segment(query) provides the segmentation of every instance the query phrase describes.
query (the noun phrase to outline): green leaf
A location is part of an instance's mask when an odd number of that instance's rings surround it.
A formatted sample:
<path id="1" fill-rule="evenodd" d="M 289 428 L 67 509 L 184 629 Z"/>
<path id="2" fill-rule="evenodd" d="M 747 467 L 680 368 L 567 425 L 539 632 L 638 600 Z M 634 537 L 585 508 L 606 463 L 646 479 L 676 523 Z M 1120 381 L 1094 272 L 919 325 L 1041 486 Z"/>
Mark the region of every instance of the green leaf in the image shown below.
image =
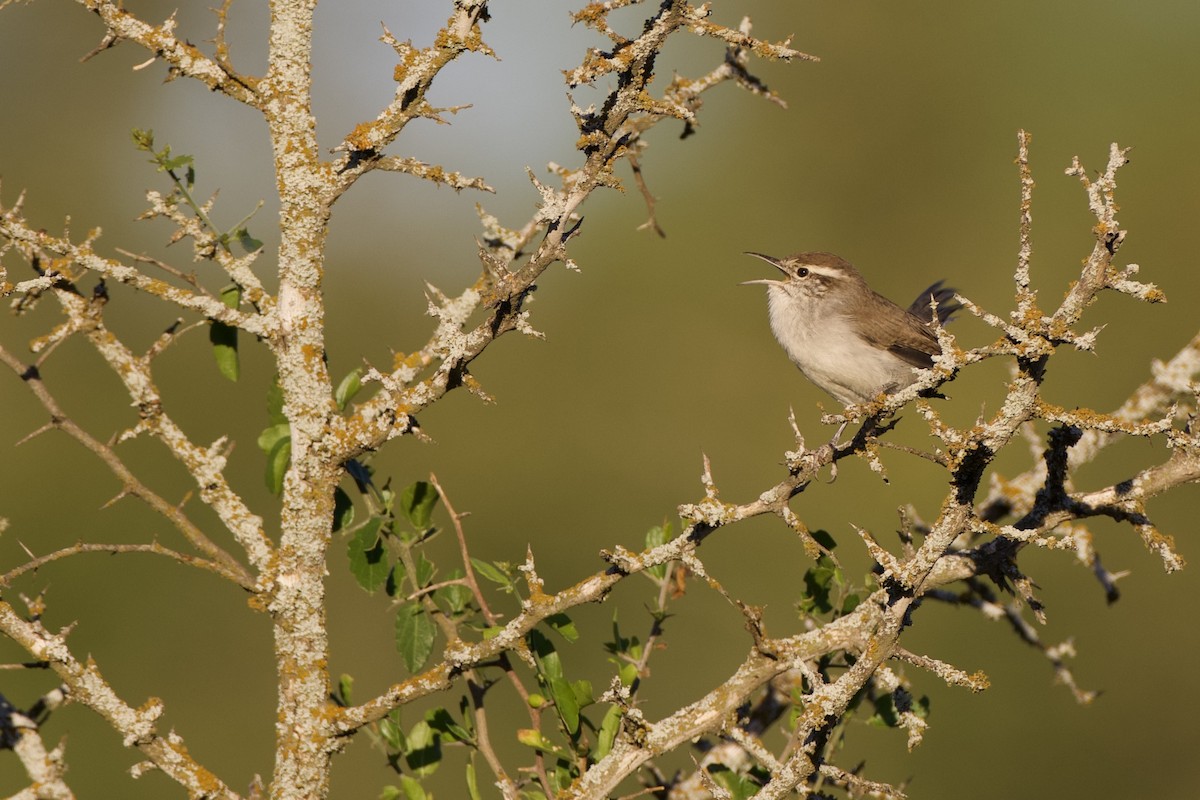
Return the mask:
<path id="1" fill-rule="evenodd" d="M 276 374 L 276 377 L 268 388 L 267 393 L 267 408 L 269 419 L 273 425 L 286 424 L 290 422 L 284 413 L 284 396 Z"/>
<path id="2" fill-rule="evenodd" d="M 429 747 L 435 739 L 435 733 L 433 729 L 424 719 L 415 724 L 409 732 L 408 737 L 409 744 L 407 749 L 411 752 L 414 752 Z"/>
<path id="3" fill-rule="evenodd" d="M 580 704 L 572 684 L 562 677 L 556 676 L 548 678 L 547 687 L 552 698 L 559 716 L 570 735 L 574 737 L 579 732 L 580 712 Z"/>
<path id="4" fill-rule="evenodd" d="M 240 367 L 238 355 L 238 329 L 222 322 L 212 321 L 209 330 L 209 338 L 220 375 L 235 383 L 240 377 Z"/>
<path id="5" fill-rule="evenodd" d="M 265 477 L 266 486 L 272 493 L 278 495 L 281 491 L 284 478 L 290 462 L 290 455 L 291 447 L 290 434 L 286 437 L 279 439 L 268 453 Z"/>
<path id="6" fill-rule="evenodd" d="M 362 387 L 361 378 L 363 371 L 361 368 L 357 368 L 345 376 L 339 384 L 335 392 L 335 402 L 339 410 L 344 410 L 351 399 L 352 399 Z"/>
<path id="7" fill-rule="evenodd" d="M 435 624 L 418 604 L 413 603 L 402 607 L 397 613 L 395 629 L 396 633 L 396 645 L 409 671 L 414 674 L 423 666 L 431 653 L 436 631 Z"/>
<path id="8" fill-rule="evenodd" d="M 240 227 L 233 232 L 233 235 L 247 254 L 255 252 L 263 248 L 263 242 L 251 236 L 246 227 Z"/>
<path id="9" fill-rule="evenodd" d="M 818 558 L 816 565 L 804 573 L 805 595 L 798 606 L 803 613 L 828 613 L 833 610 L 833 601 L 831 596 L 833 589 L 844 585 L 844 577 L 841 571 L 828 555 L 823 555 Z"/>
<path id="10" fill-rule="evenodd" d="M 400 775 L 399 780 L 406 800 L 426 800 L 427 796 L 422 786 L 417 780 L 410 776 L 406 775 Z"/>
<path id="11" fill-rule="evenodd" d="M 397 752 L 405 752 L 409 747 L 408 743 L 398 722 L 390 716 L 386 716 L 380 720 L 379 725 L 380 734 L 391 750 Z"/>
<path id="12" fill-rule="evenodd" d="M 404 796 L 402 791 L 399 787 L 387 785 L 382 790 L 378 800 L 399 800 Z"/>
<path id="13" fill-rule="evenodd" d="M 873 704 L 875 712 L 868 720 L 869 724 L 880 727 L 897 727 L 899 723 L 899 711 L 896 706 L 893 695 L 890 693 L 876 697 Z"/>
<path id="14" fill-rule="evenodd" d="M 547 680 L 555 678 L 565 680 L 560 658 L 553 645 L 549 639 L 537 629 L 532 629 L 527 635 L 530 647 L 534 654 L 541 673 Z"/>
<path id="15" fill-rule="evenodd" d="M 349 459 L 345 464 L 346 473 L 351 477 L 360 493 L 365 494 L 369 492 L 374 485 L 373 480 L 373 475 L 374 471 L 371 466 L 357 459 Z"/>
<path id="16" fill-rule="evenodd" d="M 240 367 L 238 355 L 238 328 L 221 322 L 211 321 L 209 335 L 219 372 L 229 380 L 236 382 L 240 375 Z M 227 307 L 237 309 L 241 300 L 241 287 L 232 283 L 221 290 L 220 298 Z"/>
<path id="17" fill-rule="evenodd" d="M 405 568 L 401 562 L 397 560 L 388 575 L 385 585 L 385 591 L 389 597 L 395 598 L 404 595 L 406 592 L 404 584 L 406 573 Z"/>
<path id="18" fill-rule="evenodd" d="M 257 444 L 268 456 L 266 465 L 265 482 L 272 493 L 277 494 L 281 491 L 283 478 L 290 461 L 290 425 L 280 412 L 278 417 L 272 412 L 272 425 L 262 431 L 257 440 Z M 271 394 L 269 390 L 268 397 L 268 406 L 271 406 Z M 282 394 L 279 401 L 282 402 Z"/>
<path id="19" fill-rule="evenodd" d="M 340 706 L 348 706 L 352 704 L 352 697 L 353 677 L 347 674 L 343 674 L 339 677 L 338 686 L 335 692 L 335 697 Z"/>
<path id="20" fill-rule="evenodd" d="M 350 569 L 360 586 L 368 592 L 372 593 L 381 587 L 387 579 L 391 566 L 381 532 L 383 519 L 374 517 L 355 533 L 348 543 L 348 553 Z"/>
<path id="21" fill-rule="evenodd" d="M 386 482 L 383 487 L 377 487 L 378 502 L 382 503 L 384 511 L 390 515 L 393 513 L 395 494 Z"/>
<path id="22" fill-rule="evenodd" d="M 560 758 L 556 761 L 551 784 L 557 795 L 567 790 L 578 776 L 577 769 L 574 768 L 574 762 Z"/>
<path id="23" fill-rule="evenodd" d="M 579 637 L 579 633 L 570 617 L 564 613 L 556 613 L 545 618 L 544 622 L 561 636 L 568 642 L 573 642 L 577 641 Z"/>
<path id="24" fill-rule="evenodd" d="M 428 776 L 435 772 L 442 760 L 440 738 L 426 721 L 420 721 L 413 726 L 408 735 L 408 747 L 405 757 L 406 763 L 415 776 L 423 778 Z"/>
<path id="25" fill-rule="evenodd" d="M 623 687 L 631 687 L 638 678 L 638 669 L 636 664 L 628 662 L 624 662 L 618 665 L 618 675 Z"/>
<path id="26" fill-rule="evenodd" d="M 335 533 L 350 526 L 353 522 L 355 514 L 355 508 L 349 495 L 340 486 L 334 489 L 334 506 L 332 531 Z"/>
<path id="27" fill-rule="evenodd" d="M 442 587 L 435 592 L 435 598 L 443 601 L 448 608 L 451 616 L 457 616 L 463 614 L 472 596 L 470 588 L 461 584 L 455 584 Z M 456 569 L 447 575 L 446 580 L 462 579 L 463 575 L 462 569 Z"/>
<path id="28" fill-rule="evenodd" d="M 860 603 L 861 599 L 858 594 L 850 594 L 844 599 L 841 611 L 841 615 L 844 616 L 849 614 L 855 610 Z"/>
<path id="29" fill-rule="evenodd" d="M 581 705 L 575 693 L 575 689 L 565 676 L 559 655 L 548 638 L 535 628 L 527 634 L 528 641 L 535 657 L 544 686 L 553 700 L 559 715 L 565 727 L 572 736 L 578 735 L 579 727 L 579 713 Z"/>
<path id="30" fill-rule="evenodd" d="M 810 533 L 812 538 L 825 548 L 831 551 L 836 548 L 837 544 L 831 534 L 823 529 L 819 529 Z"/>
<path id="31" fill-rule="evenodd" d="M 447 709 L 438 707 L 426 713 L 425 718 L 430 727 L 441 735 L 451 740 L 471 743 L 475 739 L 469 731 L 456 721 Z"/>
<path id="32" fill-rule="evenodd" d="M 519 729 L 517 732 L 517 738 L 520 743 L 538 750 L 554 754 L 562 753 L 561 749 L 556 746 L 539 731 L 532 729 Z"/>
<path id="33" fill-rule="evenodd" d="M 491 582 L 504 586 L 508 586 L 512 584 L 512 579 L 494 564 L 475 558 L 471 558 L 471 562 L 475 572 Z"/>
<path id="34" fill-rule="evenodd" d="M 632 686 L 638 677 L 638 670 L 636 663 L 641 657 L 642 647 L 637 637 L 627 637 L 620 634 L 619 621 L 619 613 L 614 610 L 612 626 L 612 640 L 604 644 L 605 649 L 612 654 L 609 661 L 617 666 L 619 677 L 623 686 L 627 688 Z"/>
<path id="35" fill-rule="evenodd" d="M 424 553 L 418 553 L 415 562 L 416 572 L 415 576 L 417 588 L 423 588 L 431 583 L 436 571 L 434 564 L 427 558 Z"/>
<path id="36" fill-rule="evenodd" d="M 401 496 L 401 511 L 417 531 L 428 529 L 432 511 L 438 500 L 438 495 L 431 483 L 423 481 L 418 481 L 405 488 Z"/>
<path id="37" fill-rule="evenodd" d="M 571 682 L 571 686 L 575 694 L 576 700 L 580 708 L 587 707 L 595 702 L 593 687 L 590 681 L 583 679 Z"/>
<path id="38" fill-rule="evenodd" d="M 143 130 L 134 128 L 130 131 L 136 148 L 142 151 L 152 151 L 154 146 L 154 135 L 152 129 Z"/>
<path id="39" fill-rule="evenodd" d="M 468 793 L 470 800 L 482 800 L 477 784 L 476 772 L 473 762 L 468 762 L 466 766 L 466 775 L 465 775 Z"/>
<path id="40" fill-rule="evenodd" d="M 463 724 L 461 726 L 472 740 L 474 739 L 474 732 L 472 724 L 472 704 L 466 695 L 461 695 L 459 702 L 459 713 L 463 720 Z"/>
<path id="41" fill-rule="evenodd" d="M 727 769 L 720 769 L 710 768 L 709 772 L 716 783 L 727 791 L 731 800 L 745 800 L 753 796 L 761 787 L 746 775 L 742 775 Z"/>
<path id="42" fill-rule="evenodd" d="M 600 728 L 594 757 L 597 762 L 606 756 L 611 750 L 621 726 L 623 714 L 621 707 L 615 704 L 610 706 L 602 720 Z"/>
<path id="43" fill-rule="evenodd" d="M 285 422 L 268 427 L 261 432 L 257 440 L 257 446 L 266 453 L 270 453 L 281 439 L 290 437 L 290 423 Z"/>
<path id="44" fill-rule="evenodd" d="M 194 162 L 194 158 L 189 155 L 183 155 L 172 158 L 164 158 L 160 163 L 162 170 L 174 170 L 186 166 L 191 166 Z M 169 153 L 169 148 L 165 148 L 163 152 L 165 154 Z"/>

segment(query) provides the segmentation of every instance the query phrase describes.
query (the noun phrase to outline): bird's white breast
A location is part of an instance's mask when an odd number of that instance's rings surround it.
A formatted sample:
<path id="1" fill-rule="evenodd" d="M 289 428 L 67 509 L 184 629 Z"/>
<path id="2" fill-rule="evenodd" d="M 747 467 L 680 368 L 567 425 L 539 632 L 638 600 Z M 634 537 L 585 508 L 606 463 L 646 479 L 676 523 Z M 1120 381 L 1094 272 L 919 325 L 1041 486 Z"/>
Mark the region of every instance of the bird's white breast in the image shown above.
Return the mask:
<path id="1" fill-rule="evenodd" d="M 916 375 L 913 368 L 888 351 L 875 347 L 861 338 L 844 314 L 826 311 L 822 313 L 801 298 L 794 298 L 781 288 L 772 286 L 769 295 L 769 317 L 773 333 L 790 358 L 810 381 L 843 403 L 866 402 L 885 389 L 901 388 L 912 383 Z"/>

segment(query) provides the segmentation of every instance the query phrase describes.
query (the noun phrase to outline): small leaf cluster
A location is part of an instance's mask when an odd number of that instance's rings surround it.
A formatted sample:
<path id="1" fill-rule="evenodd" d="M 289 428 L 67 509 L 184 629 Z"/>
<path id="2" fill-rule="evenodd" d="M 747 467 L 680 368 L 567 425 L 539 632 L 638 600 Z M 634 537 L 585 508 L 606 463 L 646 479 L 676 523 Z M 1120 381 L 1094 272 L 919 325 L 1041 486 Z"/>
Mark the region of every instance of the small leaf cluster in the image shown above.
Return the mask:
<path id="1" fill-rule="evenodd" d="M 869 593 L 870 588 L 866 586 L 859 587 L 848 582 L 842 568 L 833 554 L 837 543 L 827 531 L 817 530 L 811 535 L 823 549 L 814 566 L 804 572 L 803 576 L 804 592 L 796 607 L 802 617 L 811 618 L 821 616 L 835 619 L 850 613 L 858 606 L 863 596 Z"/>
<path id="2" fill-rule="evenodd" d="M 263 243 L 252 236 L 246 225 L 262 203 L 232 227 L 222 231 L 214 225 L 208 215 L 208 204 L 200 205 L 193 196 L 196 180 L 194 157 L 190 155 L 173 155 L 169 144 L 156 151 L 153 130 L 134 129 L 131 134 L 135 145 L 138 149 L 151 155 L 150 162 L 156 165 L 159 172 L 165 172 L 175 185 L 172 195 L 167 198 L 169 202 L 175 203 L 183 201 L 216 237 L 216 244 L 227 252 L 231 250 L 230 243 L 236 241 L 246 253 L 253 253 L 263 248 Z"/>
<path id="3" fill-rule="evenodd" d="M 551 795 L 563 791 L 582 776 L 585 770 L 609 754 L 622 730 L 628 710 L 635 701 L 640 680 L 647 670 L 648 657 L 662 633 L 667 599 L 679 594 L 683 569 L 678 563 L 654 566 L 643 572 L 656 587 L 656 596 L 647 607 L 651 617 L 650 631 L 645 642 L 636 636 L 623 634 L 616 613 L 612 622 L 612 639 L 604 645 L 616 670 L 614 689 L 605 695 L 606 704 L 598 722 L 585 711 L 597 702 L 591 681 L 569 678 L 553 639 L 537 628 L 528 635 L 527 642 L 535 660 L 539 693 L 529 694 L 529 704 L 538 708 L 553 707 L 555 724 L 552 730 L 526 729 L 518 733 L 519 741 L 554 763 L 545 765 Z M 573 643 L 581 636 L 567 614 L 556 614 L 543 621 L 543 626 L 568 643 Z M 651 549 L 671 539 L 671 524 L 650 529 L 646 536 L 646 548 Z M 532 800 L 541 800 L 547 795 L 533 786 L 522 793 Z"/>
<path id="4" fill-rule="evenodd" d="M 397 493 L 388 484 L 376 486 L 369 465 L 356 463 L 352 473 L 372 512 L 365 522 L 348 531 L 347 552 L 350 571 L 361 588 L 372 594 L 382 588 L 399 605 L 395 619 L 395 643 L 407 669 L 414 674 L 423 667 L 432 651 L 437 632 L 434 614 L 441 613 L 453 617 L 465 615 L 471 592 L 463 583 L 452 583 L 462 577 L 461 570 L 454 570 L 440 587 L 431 588 L 438 568 L 421 547 L 439 533 L 431 523 L 432 512 L 438 501 L 438 494 L 430 483 L 419 480 Z M 345 517 L 334 521 L 339 530 Z"/>
<path id="5" fill-rule="evenodd" d="M 566 790 L 590 767 L 609 754 L 621 732 L 654 644 L 662 632 L 666 599 L 678 584 L 680 566 L 672 563 L 646 572 L 656 590 L 651 604 L 651 627 L 646 641 L 622 632 L 614 615 L 611 640 L 604 645 L 615 668 L 611 691 L 599 699 L 591 680 L 571 673 L 563 649 L 581 640 L 580 629 L 566 613 L 547 615 L 523 637 L 525 661 L 532 669 L 532 678 L 505 654 L 495 661 L 466 671 L 470 697 L 462 697 L 457 708 L 434 708 L 412 727 L 402 727 L 399 708 L 371 727 L 373 737 L 400 779 L 384 789 L 381 798 L 422 800 L 428 795 L 424 782 L 445 760 L 444 747 L 467 747 L 465 782 L 469 798 L 479 798 L 474 756 L 488 744 L 480 741 L 472 721 L 493 688 L 514 686 L 525 701 L 528 723 L 507 728 L 493 722 L 490 738 L 513 737 L 529 751 L 531 763 L 519 769 L 511 788 L 526 800 L 546 800 Z M 454 569 L 440 582 L 425 546 L 438 533 L 431 520 L 439 498 L 438 487 L 419 481 L 394 494 L 386 486 L 376 489 L 369 470 L 358 464 L 350 475 L 368 490 L 374 508 L 368 521 L 346 531 L 350 570 L 365 591 L 383 589 L 398 602 L 396 642 L 407 668 L 414 672 L 426 661 L 441 628 L 447 640 L 469 627 L 485 639 L 499 631 L 498 614 L 484 610 L 482 599 L 472 594 L 479 586 L 458 580 L 461 570 Z M 523 588 L 509 565 L 469 558 L 473 573 L 519 601 Z M 649 531 L 645 546 L 655 547 L 671 537 L 669 524 Z M 350 679 L 346 677 L 334 695 L 334 701 L 349 705 Z"/>
<path id="6" fill-rule="evenodd" d="M 268 427 L 262 431 L 257 440 L 257 445 L 266 454 L 265 483 L 268 489 L 275 495 L 281 492 L 285 474 L 290 463 L 291 449 L 291 433 L 289 421 L 284 410 L 284 399 L 282 390 L 277 379 L 268 388 L 267 397 Z M 338 514 L 338 506 L 348 506 L 352 518 L 353 508 L 348 496 L 339 487 L 335 502 L 335 527 L 342 518 L 342 514 Z"/>
<path id="7" fill-rule="evenodd" d="M 291 433 L 290 424 L 284 408 L 284 396 L 277 377 L 268 389 L 267 398 L 268 426 L 259 435 L 257 444 L 267 457 L 264 477 L 267 488 L 275 495 L 282 491 L 283 479 L 290 464 L 291 446 Z M 335 391 L 334 400 L 339 411 L 345 411 L 350 402 L 362 387 L 362 368 L 357 368 L 343 377 Z M 349 495 L 339 487 L 335 494 L 335 510 L 334 533 L 348 526 L 353 522 L 353 505 Z M 346 468 L 353 474 L 362 470 L 355 461 Z M 213 331 L 217 329 L 218 323 L 213 323 Z M 236 366 L 236 349 L 233 358 Z"/>
<path id="8" fill-rule="evenodd" d="M 406 731 L 402 725 L 400 710 L 394 710 L 369 728 L 368 733 L 374 745 L 385 753 L 388 764 L 397 774 L 397 784 L 384 786 L 380 795 L 381 800 L 424 800 L 430 796 L 422 782 L 434 774 L 443 762 L 443 747 L 458 745 L 477 747 L 477 735 L 472 725 L 469 701 L 464 696 L 460 701 L 458 716 L 443 708 L 436 708 L 429 711 Z M 349 675 L 342 675 L 332 699 L 340 705 L 351 705 L 353 680 Z M 468 762 L 466 773 L 466 783 L 470 800 L 480 800 L 474 765 Z"/>
<path id="9" fill-rule="evenodd" d="M 228 257 L 232 257 L 231 242 L 237 242 L 246 254 L 254 254 L 262 249 L 263 243 L 250 234 L 247 225 L 262 203 L 231 228 L 221 231 L 209 217 L 213 200 L 201 204 L 195 199 L 196 171 L 193 155 L 174 155 L 169 144 L 156 151 L 153 130 L 133 129 L 132 136 L 136 148 L 151 155 L 150 162 L 169 176 L 174 185 L 172 192 L 163 199 L 172 210 L 182 205 L 190 209 L 201 228 L 211 233 L 203 242 L 197 241 L 198 253 L 208 259 L 216 258 L 218 248 Z M 240 378 L 237 327 L 213 319 L 210 323 L 209 336 L 218 370 L 223 377 L 235 382 Z M 220 300 L 229 308 L 238 309 L 243 299 L 243 287 L 233 283 L 222 288 L 219 293 Z M 172 244 L 186 234 L 182 227 L 172 240 Z"/>

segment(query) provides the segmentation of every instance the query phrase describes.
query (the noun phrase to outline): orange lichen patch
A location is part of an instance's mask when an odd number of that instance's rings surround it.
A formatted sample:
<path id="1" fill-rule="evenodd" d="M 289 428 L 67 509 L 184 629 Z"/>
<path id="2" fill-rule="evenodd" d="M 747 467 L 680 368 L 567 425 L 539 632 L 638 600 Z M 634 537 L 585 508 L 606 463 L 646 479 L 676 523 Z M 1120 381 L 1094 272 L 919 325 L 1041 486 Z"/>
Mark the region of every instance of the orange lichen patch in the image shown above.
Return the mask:
<path id="1" fill-rule="evenodd" d="M 978 693 L 990 688 L 990 679 L 981 671 L 977 671 L 967 676 L 968 685 L 972 692 Z"/>
<path id="2" fill-rule="evenodd" d="M 605 3 L 599 2 L 592 2 L 580 10 L 571 14 L 573 21 L 577 23 L 582 23 L 589 26 L 594 26 L 603 24 L 606 28 L 606 18 L 610 9 Z"/>
<path id="3" fill-rule="evenodd" d="M 373 149 L 373 136 L 375 129 L 375 123 L 371 122 L 364 122 L 357 125 L 351 133 L 346 137 L 346 142 L 354 151 L 363 151 Z"/>
<path id="4" fill-rule="evenodd" d="M 374 122 L 359 122 L 346 138 L 346 142 L 352 150 L 359 151 L 373 149 L 374 131 Z"/>
<path id="5" fill-rule="evenodd" d="M 432 359 L 420 352 L 414 352 L 407 355 L 401 352 L 397 352 L 394 356 L 393 361 L 393 369 L 397 370 L 402 368 L 406 368 L 415 370 L 426 366 L 432 363 Z"/>
<path id="6" fill-rule="evenodd" d="M 528 601 L 535 609 L 538 605 L 550 602 L 554 597 L 545 593 L 540 581 L 530 581 L 530 593 Z"/>
<path id="7" fill-rule="evenodd" d="M 1186 561 L 1177 553 L 1174 538 L 1161 532 L 1152 526 L 1138 526 L 1138 531 L 1147 547 L 1160 554 L 1170 554 L 1170 559 L 1167 563 L 1167 571 L 1172 572 L 1182 568 L 1186 565 Z"/>
<path id="8" fill-rule="evenodd" d="M 301 349 L 301 353 L 306 363 L 306 367 L 310 367 L 319 362 L 323 363 L 324 357 L 324 349 L 317 345 L 303 345 Z"/>

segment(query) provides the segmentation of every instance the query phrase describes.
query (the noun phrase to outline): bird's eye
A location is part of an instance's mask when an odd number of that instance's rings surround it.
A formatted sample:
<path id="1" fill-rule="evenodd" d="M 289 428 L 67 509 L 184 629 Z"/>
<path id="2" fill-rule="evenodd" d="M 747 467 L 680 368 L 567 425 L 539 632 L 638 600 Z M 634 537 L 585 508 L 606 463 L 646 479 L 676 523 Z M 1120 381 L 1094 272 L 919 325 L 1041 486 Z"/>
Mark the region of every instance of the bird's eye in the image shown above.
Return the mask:
<path id="1" fill-rule="evenodd" d="M 796 276 L 802 278 L 808 276 L 810 272 L 808 268 L 804 267 L 799 267 L 796 271 Z"/>

